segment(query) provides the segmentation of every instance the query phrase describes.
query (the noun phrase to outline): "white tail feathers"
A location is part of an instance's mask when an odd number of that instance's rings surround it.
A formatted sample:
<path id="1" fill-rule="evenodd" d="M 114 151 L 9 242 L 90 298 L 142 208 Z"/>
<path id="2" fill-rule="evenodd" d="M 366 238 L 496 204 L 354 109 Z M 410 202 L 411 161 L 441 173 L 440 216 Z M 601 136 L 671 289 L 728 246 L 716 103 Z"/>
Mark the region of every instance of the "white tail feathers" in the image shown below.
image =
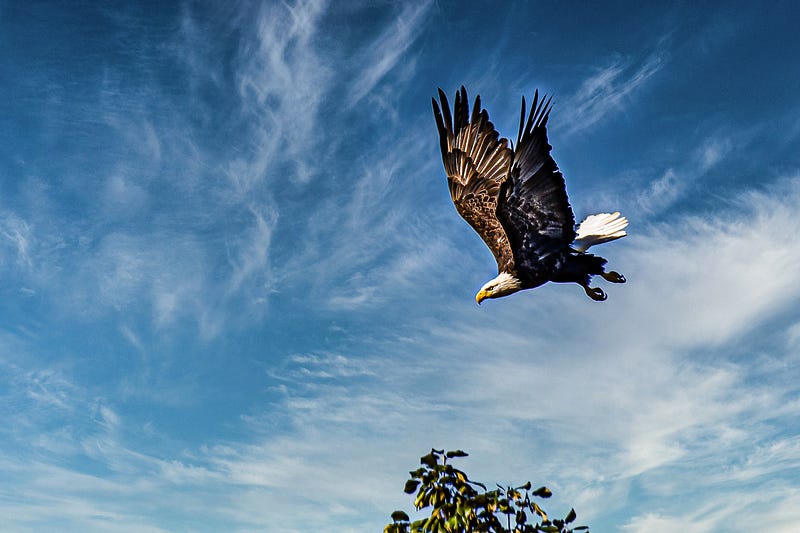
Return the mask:
<path id="1" fill-rule="evenodd" d="M 592 215 L 586 218 L 579 226 L 576 232 L 576 237 L 571 247 L 580 252 L 584 252 L 592 246 L 610 241 L 626 236 L 627 234 L 624 230 L 628 224 L 626 217 L 621 217 L 619 212 L 613 213 L 604 213 Z"/>

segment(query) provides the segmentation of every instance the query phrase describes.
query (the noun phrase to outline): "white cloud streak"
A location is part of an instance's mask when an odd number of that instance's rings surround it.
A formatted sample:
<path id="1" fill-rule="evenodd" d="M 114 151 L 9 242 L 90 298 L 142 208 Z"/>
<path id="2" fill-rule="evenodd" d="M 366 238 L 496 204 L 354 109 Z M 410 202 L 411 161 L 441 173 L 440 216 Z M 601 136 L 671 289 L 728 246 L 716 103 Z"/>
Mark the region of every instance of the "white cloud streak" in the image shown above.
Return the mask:
<path id="1" fill-rule="evenodd" d="M 630 59 L 617 59 L 585 80 L 573 96 L 569 98 L 563 106 L 564 112 L 563 123 L 568 125 L 565 134 L 571 134 L 589 128 L 611 113 L 623 111 L 635 92 L 640 89 L 667 64 L 667 53 L 660 47 L 637 65 Z"/>
<path id="2" fill-rule="evenodd" d="M 30 255 L 31 241 L 33 237 L 30 225 L 24 220 L 12 213 L 0 214 L 0 237 L 6 250 L 0 257 L 0 264 L 5 262 L 8 255 L 13 255 L 15 259 L 15 263 L 21 268 L 25 269 L 32 267 L 32 261 Z M 10 247 L 11 254 L 7 252 Z"/>
<path id="3" fill-rule="evenodd" d="M 244 196 L 269 173 L 274 179 L 281 178 L 281 164 L 292 163 L 288 176 L 305 183 L 311 179 L 311 170 L 306 165 L 306 154 L 322 139 L 319 124 L 320 107 L 326 99 L 331 80 L 331 70 L 322 57 L 315 42 L 321 17 L 324 13 L 327 2 L 311 0 L 287 4 L 263 4 L 259 9 L 256 20 L 255 39 L 245 44 L 241 49 L 237 74 L 238 91 L 243 104 L 243 112 L 251 124 L 252 155 L 232 160 L 226 171 L 239 194 Z"/>
<path id="4" fill-rule="evenodd" d="M 433 0 L 426 0 L 419 2 L 409 2 L 405 3 L 402 11 L 384 32 L 373 42 L 366 46 L 357 63 L 363 65 L 362 70 L 353 82 L 349 98 L 349 106 L 354 106 L 374 90 L 377 85 L 395 68 L 401 60 L 407 60 L 407 52 L 425 27 L 425 20 L 433 4 Z"/>
<path id="5" fill-rule="evenodd" d="M 636 208 L 645 214 L 650 215 L 659 214 L 672 206 L 696 186 L 698 181 L 722 162 L 735 147 L 744 147 L 747 141 L 740 139 L 735 144 L 732 138 L 720 133 L 714 133 L 707 138 L 693 153 L 689 154 L 686 161 L 678 167 L 671 167 L 666 170 L 661 177 L 651 181 L 647 187 L 636 194 Z"/>

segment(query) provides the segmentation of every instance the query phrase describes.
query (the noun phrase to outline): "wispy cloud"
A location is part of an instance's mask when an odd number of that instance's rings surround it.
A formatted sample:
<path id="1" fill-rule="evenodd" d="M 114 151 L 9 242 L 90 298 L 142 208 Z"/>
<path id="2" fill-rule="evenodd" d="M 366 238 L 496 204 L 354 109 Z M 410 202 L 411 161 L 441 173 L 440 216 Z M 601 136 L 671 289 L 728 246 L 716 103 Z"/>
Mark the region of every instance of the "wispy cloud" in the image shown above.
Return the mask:
<path id="1" fill-rule="evenodd" d="M 642 211 L 648 215 L 653 215 L 664 211 L 690 191 L 696 189 L 698 180 L 721 163 L 731 152 L 735 146 L 741 149 L 746 146 L 746 141 L 742 138 L 735 144 L 732 138 L 723 134 L 715 133 L 710 136 L 686 158 L 685 162 L 679 167 L 671 167 L 666 170 L 661 177 L 653 180 L 642 190 L 636 194 L 636 205 L 632 206 Z"/>
<path id="2" fill-rule="evenodd" d="M 413 155 L 424 151 L 428 140 L 413 130 L 402 136 L 390 131 L 383 133 L 375 147 L 365 153 L 360 161 L 347 170 L 348 179 L 322 203 L 308 222 L 305 252 L 295 256 L 288 267 L 290 279 L 299 276 L 314 283 L 315 295 L 327 307 L 350 310 L 373 307 L 397 296 L 410 287 L 435 287 L 435 282 L 429 271 L 450 254 L 457 254 L 440 234 L 441 228 L 418 214 L 420 189 L 435 176 L 429 161 L 421 160 Z M 393 206 L 387 212 L 385 205 Z"/>
<path id="3" fill-rule="evenodd" d="M 316 42 L 321 17 L 324 13 L 327 2 L 311 0 L 287 4 L 264 4 L 259 8 L 256 18 L 254 39 L 245 42 L 240 51 L 237 68 L 237 85 L 242 104 L 242 112 L 249 122 L 246 127 L 250 137 L 245 156 L 234 159 L 225 170 L 239 195 L 244 195 L 269 175 L 276 179 L 291 178 L 305 183 L 312 178 L 312 169 L 307 167 L 307 155 L 322 140 L 321 119 L 321 106 L 326 100 L 332 73 Z"/>
<path id="4" fill-rule="evenodd" d="M 635 533 L 667 533 L 678 530 L 694 533 L 711 533 L 722 529 L 735 532 L 745 532 L 755 523 L 764 528 L 780 533 L 789 533 L 795 530 L 800 516 L 797 505 L 800 500 L 800 492 L 793 488 L 777 486 L 756 491 L 743 491 L 732 493 L 727 492 L 720 495 L 698 509 L 673 515 L 657 513 L 649 513 L 636 517 L 623 527 L 623 531 Z M 755 509 L 748 521 L 752 524 L 741 524 L 742 509 Z"/>
<path id="5" fill-rule="evenodd" d="M 273 231 L 278 219 L 277 212 L 272 209 L 258 209 L 251 206 L 250 211 L 253 218 L 253 225 L 248 232 L 241 236 L 241 243 L 233 243 L 238 255 L 229 259 L 232 265 L 232 272 L 226 292 L 227 296 L 239 296 L 243 285 L 247 283 L 249 300 L 248 304 L 256 309 L 265 305 L 267 301 L 271 287 L 269 253 Z"/>
<path id="6" fill-rule="evenodd" d="M 354 106 L 375 89 L 382 79 L 403 60 L 408 60 L 407 55 L 409 49 L 425 27 L 428 14 L 434 3 L 430 0 L 405 3 L 403 9 L 386 30 L 381 33 L 375 40 L 364 48 L 357 62 L 363 68 L 353 82 L 349 97 L 349 105 Z"/>
<path id="7" fill-rule="evenodd" d="M 663 45 L 659 45 L 655 51 L 638 63 L 630 58 L 621 58 L 614 60 L 611 64 L 600 69 L 594 74 L 585 79 L 574 95 L 569 98 L 563 106 L 564 112 L 563 123 L 568 125 L 566 133 L 574 133 L 589 128 L 611 113 L 623 111 L 635 92 L 641 88 L 667 64 L 668 57 L 667 52 Z"/>
<path id="8" fill-rule="evenodd" d="M 4 248 L 11 248 L 12 254 L 3 253 L 4 257 L 0 256 L 0 261 L 4 262 L 9 255 L 15 256 L 15 261 L 17 265 L 23 268 L 29 268 L 32 266 L 29 250 L 31 244 L 32 232 L 28 223 L 12 213 L 5 213 L 0 218 L 0 235 L 3 239 Z"/>
<path id="9" fill-rule="evenodd" d="M 675 172 L 672 168 L 666 170 L 662 176 L 650 182 L 646 189 L 638 193 L 638 203 L 643 210 L 651 213 L 662 210 L 672 204 L 680 197 L 687 186 Z"/>
<path id="10" fill-rule="evenodd" d="M 405 280 L 422 266 L 421 255 L 399 257 L 384 278 L 369 266 L 391 248 L 390 233 L 402 228 L 404 214 L 380 213 L 383 200 L 399 186 L 390 180 L 417 172 L 403 161 L 419 148 L 419 136 L 411 132 L 415 145 L 386 133 L 387 149 L 370 151 L 365 159 L 332 166 L 329 155 L 345 139 L 325 134 L 329 124 L 348 123 L 356 130 L 377 117 L 358 117 L 355 111 L 324 105 L 345 89 L 357 100 L 367 95 L 401 63 L 424 27 L 431 1 L 402 7 L 357 58 L 345 60 L 346 47 L 325 33 L 326 2 L 302 1 L 288 4 L 245 6 L 223 10 L 218 25 L 200 26 L 193 8 L 180 11 L 180 30 L 166 48 L 189 93 L 180 98 L 157 84 L 145 86 L 125 84 L 121 72 L 109 66 L 100 78 L 96 123 L 78 125 L 90 134 L 102 130 L 103 153 L 108 154 L 88 172 L 79 163 L 67 168 L 68 185 L 81 200 L 77 207 L 83 219 L 79 227 L 68 222 L 74 211 L 61 212 L 46 203 L 53 191 L 43 190 L 27 216 L 24 209 L 4 216 L 1 237 L 18 266 L 44 265 L 25 287 L 65 303 L 56 307 L 95 316 L 110 309 L 117 313 L 150 309 L 155 328 L 175 327 L 187 320 L 194 322 L 206 339 L 217 337 L 227 326 L 263 318 L 269 297 L 297 272 L 287 267 L 301 260 L 318 260 L 316 286 L 335 278 L 343 291 L 325 296 L 332 307 L 356 308 L 370 302 L 381 284 Z M 333 242 L 318 241 L 312 256 L 293 251 L 275 255 L 271 249 L 285 244 L 288 228 L 329 217 L 344 203 L 349 231 L 373 243 L 362 248 L 343 246 L 346 236 Z M 316 176 L 329 176 L 332 171 L 347 173 L 347 167 L 358 169 L 364 180 L 338 176 L 342 195 L 325 198 L 304 188 Z M 211 36 L 223 37 L 235 30 L 243 35 L 227 53 Z M 144 58 L 135 67 L 148 79 L 157 65 Z M 351 79 L 334 79 L 335 63 L 353 71 Z M 210 114 L 208 104 L 225 96 L 225 111 Z M 230 71 L 220 71 L 217 62 L 230 55 Z M 58 243 L 57 253 L 39 246 L 35 242 Z M 284 263 L 275 268 L 276 256 Z M 328 237 L 333 228 L 322 229 Z"/>
<path id="11" fill-rule="evenodd" d="M 65 192 L 48 187 L 26 187 L 29 198 L 4 211 L 0 223 L 0 247 L 4 268 L 15 268 L 26 289 L 54 301 L 53 309 L 95 317 L 110 311 L 121 315 L 149 310 L 156 330 L 193 321 L 208 340 L 232 325 L 252 322 L 262 317 L 271 288 L 270 247 L 279 212 L 273 195 L 291 181 L 306 182 L 317 170 L 308 156 L 322 140 L 319 107 L 325 100 L 331 72 L 317 43 L 319 23 L 327 5 L 322 1 L 256 6 L 242 6 L 224 10 L 216 24 L 201 26 L 193 9 L 186 7 L 180 14 L 180 31 L 163 48 L 169 55 L 144 54 L 128 67 L 150 81 L 162 63 L 169 63 L 185 94 L 160 84 L 128 82 L 122 67 L 108 66 L 87 92 L 95 91 L 91 121 L 86 118 L 78 101 L 57 110 L 60 115 L 74 113 L 73 129 L 97 146 L 90 167 L 82 154 L 65 157 L 55 172 L 76 201 L 68 210 L 51 202 L 55 195 Z M 224 38 L 234 29 L 243 36 L 232 44 Z M 231 69 L 222 71 L 218 63 L 228 53 Z M 210 112 L 209 101 L 227 106 L 218 113 Z M 153 330 L 138 332 L 140 338 Z"/>

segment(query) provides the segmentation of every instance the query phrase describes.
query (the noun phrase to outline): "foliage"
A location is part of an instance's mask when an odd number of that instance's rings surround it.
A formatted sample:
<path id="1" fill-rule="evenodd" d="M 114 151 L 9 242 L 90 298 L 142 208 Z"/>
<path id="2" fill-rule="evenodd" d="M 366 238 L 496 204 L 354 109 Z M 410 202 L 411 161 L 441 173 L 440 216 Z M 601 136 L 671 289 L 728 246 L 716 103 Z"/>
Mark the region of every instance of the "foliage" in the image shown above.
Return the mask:
<path id="1" fill-rule="evenodd" d="M 384 533 L 470 533 L 474 532 L 499 533 L 569 533 L 589 530 L 586 526 L 567 528 L 577 517 L 573 508 L 564 519 L 550 519 L 543 509 L 531 498 L 547 499 L 553 494 L 545 486 L 532 490 L 530 481 L 519 487 L 500 487 L 489 491 L 482 483 L 469 480 L 465 473 L 451 465 L 448 460 L 469 455 L 460 450 L 448 451 L 432 449 L 430 453 L 420 458 L 422 467 L 410 473 L 411 478 L 405 484 L 404 491 L 409 494 L 417 493 L 413 504 L 417 510 L 431 508 L 430 516 L 413 522 L 404 511 L 395 511 L 391 516 L 393 522 L 384 527 Z"/>

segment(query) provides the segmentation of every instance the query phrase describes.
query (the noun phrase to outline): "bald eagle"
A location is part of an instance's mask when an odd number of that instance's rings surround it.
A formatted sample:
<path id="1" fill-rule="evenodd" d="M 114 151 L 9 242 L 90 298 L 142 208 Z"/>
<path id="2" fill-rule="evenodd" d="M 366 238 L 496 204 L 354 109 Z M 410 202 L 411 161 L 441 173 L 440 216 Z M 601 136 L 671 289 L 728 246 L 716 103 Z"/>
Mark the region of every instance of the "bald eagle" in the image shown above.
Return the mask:
<path id="1" fill-rule="evenodd" d="M 450 193 L 456 209 L 485 242 L 497 261 L 498 275 L 483 286 L 475 297 L 479 305 L 483 299 L 502 297 L 521 290 L 538 287 L 549 281 L 578 283 L 594 301 L 604 301 L 607 295 L 600 287 L 589 287 L 592 276 L 599 275 L 611 283 L 625 283 L 625 277 L 616 272 L 605 270 L 605 258 L 585 253 L 590 246 L 626 236 L 627 219 L 618 212 L 591 215 L 576 228 L 574 215 L 567 196 L 564 178 L 551 155 L 546 130 L 552 99 L 540 98 L 537 89 L 526 120 L 526 103 L 523 95 L 518 136 L 515 145 L 499 135 L 477 95 L 470 115 L 466 90 L 463 86 L 456 94 L 452 117 L 446 95 L 440 88 L 438 92 L 441 106 L 432 98 L 434 115 L 439 133 L 442 156 Z"/>

